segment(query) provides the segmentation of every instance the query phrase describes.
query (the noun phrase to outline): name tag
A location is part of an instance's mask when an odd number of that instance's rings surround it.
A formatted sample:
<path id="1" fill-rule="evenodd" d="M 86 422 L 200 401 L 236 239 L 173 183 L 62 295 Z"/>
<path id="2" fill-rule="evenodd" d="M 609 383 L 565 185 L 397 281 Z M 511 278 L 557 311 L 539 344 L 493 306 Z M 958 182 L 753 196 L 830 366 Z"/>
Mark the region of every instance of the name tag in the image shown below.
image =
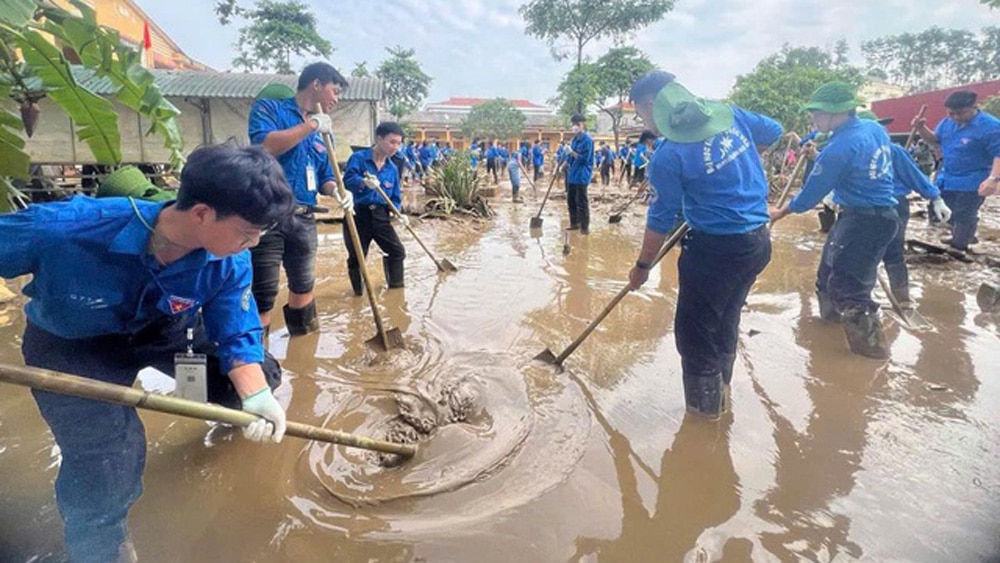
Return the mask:
<path id="1" fill-rule="evenodd" d="M 177 353 L 174 358 L 175 376 L 176 385 L 175 396 L 181 398 L 203 403 L 207 403 L 207 359 L 204 354 L 184 353 Z"/>
<path id="2" fill-rule="evenodd" d="M 315 171 L 314 167 L 311 164 L 306 166 L 306 179 L 307 189 L 309 192 L 313 192 L 317 191 L 317 185 Z"/>

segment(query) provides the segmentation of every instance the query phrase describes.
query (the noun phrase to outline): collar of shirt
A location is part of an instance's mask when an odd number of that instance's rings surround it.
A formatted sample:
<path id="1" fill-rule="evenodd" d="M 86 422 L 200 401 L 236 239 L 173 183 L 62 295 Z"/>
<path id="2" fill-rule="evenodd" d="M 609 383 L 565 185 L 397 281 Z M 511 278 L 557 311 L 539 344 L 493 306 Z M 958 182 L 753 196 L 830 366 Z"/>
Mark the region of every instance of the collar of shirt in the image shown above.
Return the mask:
<path id="1" fill-rule="evenodd" d="M 109 252 L 119 254 L 133 255 L 142 258 L 146 256 L 150 238 L 152 234 L 146 226 L 153 227 L 159 214 L 166 206 L 175 204 L 175 202 L 154 203 L 134 200 L 139 216 L 134 213 L 130 220 L 112 240 L 108 247 Z M 202 249 L 195 249 L 166 268 L 177 271 L 202 268 L 206 263 L 222 259 Z"/>

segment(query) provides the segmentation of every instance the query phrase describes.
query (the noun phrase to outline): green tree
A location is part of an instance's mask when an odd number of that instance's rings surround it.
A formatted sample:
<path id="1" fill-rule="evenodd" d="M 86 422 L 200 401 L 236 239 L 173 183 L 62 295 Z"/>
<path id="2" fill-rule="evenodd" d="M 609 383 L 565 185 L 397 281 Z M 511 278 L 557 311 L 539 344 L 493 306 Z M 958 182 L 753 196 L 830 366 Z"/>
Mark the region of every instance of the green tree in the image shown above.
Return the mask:
<path id="1" fill-rule="evenodd" d="M 327 58 L 331 56 L 334 50 L 330 42 L 320 36 L 316 28 L 316 18 L 305 4 L 292 0 L 284 1 L 258 0 L 252 9 L 243 8 L 234 0 L 223 0 L 216 3 L 215 11 L 223 25 L 227 25 L 235 16 L 245 20 L 245 25 L 241 27 L 236 45 L 239 54 L 233 61 L 234 66 L 248 72 L 273 70 L 280 74 L 293 74 L 292 57 L 314 56 Z"/>
<path id="2" fill-rule="evenodd" d="M 374 75 L 384 81 L 389 112 L 398 120 L 407 114 L 415 110 L 428 94 L 428 89 L 433 79 L 424 72 L 415 58 L 415 51 L 411 49 L 405 49 L 400 46 L 385 49 L 391 56 L 381 63 Z"/>
<path id="3" fill-rule="evenodd" d="M 367 67 L 367 61 L 363 61 L 356 63 L 350 74 L 353 77 L 370 77 L 371 75 Z"/>
<path id="4" fill-rule="evenodd" d="M 557 107 L 557 112 L 567 123 L 571 115 L 584 112 L 581 108 L 585 108 L 593 104 L 597 106 L 600 99 L 597 67 L 595 63 L 586 62 L 568 71 L 557 88 L 555 97 L 547 101 Z"/>
<path id="5" fill-rule="evenodd" d="M 878 69 L 886 73 L 892 83 L 918 91 L 923 91 L 995 78 L 1000 60 L 1000 27 L 984 27 L 978 35 L 968 30 L 946 29 L 935 26 L 920 32 L 886 36 L 863 42 L 861 46 L 869 70 Z"/>
<path id="6" fill-rule="evenodd" d="M 991 9 L 1000 9 L 1000 0 L 980 0 L 980 4 L 987 6 Z"/>
<path id="7" fill-rule="evenodd" d="M 1000 95 L 994 95 L 996 96 L 991 96 L 980 102 L 979 106 L 981 110 L 996 117 L 1000 117 Z"/>
<path id="8" fill-rule="evenodd" d="M 653 70 L 654 66 L 642 51 L 630 46 L 619 46 L 611 49 L 596 61 L 596 74 L 595 79 L 598 96 L 598 110 L 604 112 L 611 118 L 612 128 L 615 140 L 615 146 L 619 146 L 619 134 L 622 120 L 624 116 L 623 106 L 628 100 L 628 94 L 633 83 L 648 71 Z"/>
<path id="9" fill-rule="evenodd" d="M 552 49 L 553 56 L 559 61 L 567 57 L 556 48 L 556 42 L 563 39 L 572 41 L 575 51 L 576 69 L 584 65 L 583 48 L 592 41 L 603 38 L 622 39 L 629 34 L 658 21 L 674 7 L 674 0 L 532 0 L 519 8 L 519 13 L 526 22 L 525 34 L 547 41 Z M 582 112 L 584 105 L 576 107 L 576 112 Z"/>
<path id="10" fill-rule="evenodd" d="M 771 55 L 760 61 L 751 73 L 738 76 L 727 100 L 746 109 L 770 116 L 782 123 L 786 130 L 804 131 L 809 124 L 809 114 L 799 109 L 819 85 L 832 80 L 842 80 L 859 87 L 866 82 L 859 68 L 847 65 L 835 66 L 833 58 L 823 50 L 813 47 L 806 48 L 800 47 L 792 48 L 786 45 L 779 52 Z"/>
<path id="11" fill-rule="evenodd" d="M 519 136 L 523 130 L 526 119 L 525 115 L 508 100 L 501 98 L 496 98 L 473 107 L 466 118 L 462 122 L 460 127 L 464 135 L 468 138 L 484 137 L 504 140 Z"/>
<path id="12" fill-rule="evenodd" d="M 114 85 L 116 100 L 146 118 L 151 124 L 150 131 L 163 137 L 175 170 L 183 164 L 183 142 L 176 119 L 180 112 L 163 97 L 150 72 L 142 67 L 138 51 L 123 43 L 117 31 L 98 25 L 95 11 L 82 0 L 69 0 L 77 15 L 40 0 L 6 0 L 0 7 L 0 101 L 12 99 L 20 105 L 21 117 L 0 107 L 0 211 L 10 211 L 19 195 L 11 183 L 10 178 L 27 179 L 30 162 L 19 131 L 30 132 L 39 111 L 36 102 L 47 96 L 71 118 L 77 138 L 88 146 L 98 163 L 112 165 L 121 164 L 121 141 L 118 128 L 118 116 L 111 102 L 80 85 L 75 78 L 65 53 L 71 53 L 83 66 Z M 43 33 L 59 39 L 62 51 L 50 43 Z"/>

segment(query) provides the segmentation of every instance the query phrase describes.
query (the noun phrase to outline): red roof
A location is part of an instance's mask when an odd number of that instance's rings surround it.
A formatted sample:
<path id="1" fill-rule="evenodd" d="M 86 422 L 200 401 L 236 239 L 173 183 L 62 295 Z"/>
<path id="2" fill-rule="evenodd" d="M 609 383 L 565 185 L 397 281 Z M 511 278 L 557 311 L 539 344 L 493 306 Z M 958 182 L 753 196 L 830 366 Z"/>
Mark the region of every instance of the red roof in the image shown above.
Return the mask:
<path id="1" fill-rule="evenodd" d="M 996 80 L 910 95 L 891 99 L 875 101 L 871 102 L 871 110 L 881 118 L 894 117 L 893 123 L 887 125 L 888 131 L 893 134 L 905 134 L 910 132 L 912 118 L 916 116 L 923 104 L 927 104 L 926 117 L 928 126 L 933 130 L 937 124 L 947 115 L 944 103 L 949 94 L 961 90 L 971 90 L 977 93 L 980 103 L 988 97 L 1000 94 L 1000 80 Z"/>
<path id="2" fill-rule="evenodd" d="M 453 97 L 447 100 L 426 105 L 433 106 L 463 106 L 472 107 L 492 100 L 492 98 Z M 516 107 L 521 108 L 528 108 L 545 109 L 545 106 L 538 105 L 524 99 L 508 99 L 507 101 Z"/>

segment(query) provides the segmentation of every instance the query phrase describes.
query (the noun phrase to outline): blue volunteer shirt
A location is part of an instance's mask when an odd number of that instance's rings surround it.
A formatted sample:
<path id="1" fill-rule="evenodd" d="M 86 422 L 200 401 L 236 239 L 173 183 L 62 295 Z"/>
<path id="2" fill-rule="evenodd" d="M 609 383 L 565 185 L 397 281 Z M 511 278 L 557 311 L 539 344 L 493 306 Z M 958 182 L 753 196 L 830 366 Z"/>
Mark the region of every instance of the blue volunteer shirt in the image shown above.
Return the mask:
<path id="1" fill-rule="evenodd" d="M 893 194 L 898 201 L 902 201 L 911 191 L 915 191 L 928 200 L 932 200 L 940 197 L 940 190 L 931 183 L 927 177 L 920 169 L 908 151 L 900 145 L 893 143 L 891 145 L 894 187 Z"/>
<path id="2" fill-rule="evenodd" d="M 665 140 L 653 155 L 647 167 L 648 178 L 655 194 L 647 214 L 647 228 L 659 233 L 669 233 L 675 227 L 678 214 L 683 211 L 684 218 L 694 230 L 711 234 L 737 234 L 751 231 L 769 223 L 767 204 L 768 187 L 756 146 L 772 144 L 783 132 L 781 125 L 773 119 L 732 106 L 734 120 L 731 128 L 702 142 L 682 143 Z"/>
<path id="3" fill-rule="evenodd" d="M 544 159 L 544 154 L 543 150 L 540 145 L 537 145 L 532 148 L 532 161 L 534 165 L 539 166 L 543 165 Z"/>
<path id="4" fill-rule="evenodd" d="M 884 128 L 876 122 L 853 117 L 833 131 L 817 159 L 802 189 L 790 203 L 791 212 L 801 213 L 813 208 L 832 190 L 834 202 L 843 207 L 874 207 L 895 206 L 897 202 L 893 195 L 893 163 L 891 142 Z"/>
<path id="5" fill-rule="evenodd" d="M 276 158 L 284 169 L 286 179 L 291 188 L 298 204 L 313 206 L 317 203 L 317 190 L 327 182 L 335 181 L 322 136 L 313 131 L 293 147 Z M 304 117 L 294 97 L 285 99 L 259 99 L 253 105 L 250 112 L 248 130 L 251 143 L 258 145 L 262 144 L 268 133 L 289 129 L 304 122 Z M 308 177 L 311 171 L 312 181 Z"/>
<path id="6" fill-rule="evenodd" d="M 581 131 L 575 135 L 571 142 L 570 148 L 576 155 L 567 152 L 568 160 L 568 171 L 567 182 L 570 184 L 576 184 L 589 185 L 592 179 L 594 162 L 594 146 L 593 141 L 589 134 L 585 131 Z"/>
<path id="7" fill-rule="evenodd" d="M 948 116 L 937 125 L 935 133 L 941 146 L 943 158 L 943 166 L 938 179 L 944 191 L 977 191 L 979 186 L 989 175 L 994 158 L 1000 157 L 1000 120 L 980 110 L 967 125 L 960 126 Z"/>
<path id="8" fill-rule="evenodd" d="M 420 163 L 425 167 L 430 166 L 433 161 L 433 154 L 429 146 L 422 146 L 418 151 Z"/>
<path id="9" fill-rule="evenodd" d="M 198 309 L 202 310 L 207 337 L 220 345 L 217 352 L 223 371 L 229 373 L 235 362 L 258 363 L 264 361 L 258 312 L 251 291 L 252 275 L 249 252 L 245 251 L 220 259 L 199 248 L 169 266 L 161 267 L 147 250 L 151 234 L 136 214 L 127 198 L 94 198 L 79 196 L 65 202 L 32 205 L 25 210 L 0 216 L 0 277 L 12 278 L 32 273 L 33 279 L 23 290 L 30 299 L 26 307 L 27 320 L 42 329 L 67 340 L 101 336 L 134 334 L 162 317 L 183 317 L 189 328 L 194 326 Z M 134 201 L 143 219 L 152 227 L 166 203 Z"/>
<path id="10" fill-rule="evenodd" d="M 637 147 L 634 153 L 632 162 L 634 167 L 638 168 L 642 168 L 646 165 L 646 161 L 644 157 L 648 150 L 646 146 L 640 143 Z"/>
<path id="11" fill-rule="evenodd" d="M 378 192 L 365 186 L 363 180 L 366 172 L 376 176 L 379 180 L 383 190 L 398 209 L 401 209 L 401 193 L 399 183 L 399 173 L 397 167 L 387 158 L 380 170 L 372 158 L 372 148 L 354 152 L 350 157 L 344 171 L 344 185 L 354 194 L 355 207 L 366 207 L 373 204 L 387 206 L 384 200 Z"/>

